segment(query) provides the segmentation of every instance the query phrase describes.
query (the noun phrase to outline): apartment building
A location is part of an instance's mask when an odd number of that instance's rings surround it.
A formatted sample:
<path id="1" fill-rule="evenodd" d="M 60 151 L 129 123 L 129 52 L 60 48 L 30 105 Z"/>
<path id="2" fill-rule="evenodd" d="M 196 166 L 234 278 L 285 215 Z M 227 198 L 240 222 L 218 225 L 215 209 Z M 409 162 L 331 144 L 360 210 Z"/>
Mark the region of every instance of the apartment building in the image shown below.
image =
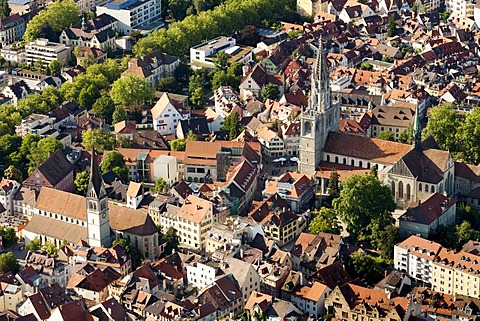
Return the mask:
<path id="1" fill-rule="evenodd" d="M 26 22 L 24 18 L 18 14 L 14 14 L 1 20 L 0 27 L 0 47 L 11 44 L 16 41 L 22 40 L 25 30 Z"/>
<path id="2" fill-rule="evenodd" d="M 394 253 L 394 265 L 396 269 L 403 271 L 412 278 L 429 286 L 432 290 L 442 292 L 451 295 L 463 295 L 480 298 L 480 256 L 464 251 L 455 251 L 444 248 L 439 244 L 424 239 L 417 236 L 410 236 L 409 238 L 395 246 Z"/>
<path id="3" fill-rule="evenodd" d="M 69 64 L 71 55 L 71 49 L 63 44 L 59 43 L 52 42 L 47 39 L 39 38 L 25 46 L 26 54 L 26 62 L 29 64 L 33 64 L 38 61 L 41 61 L 43 66 L 47 67 L 49 63 L 56 60 L 62 64 L 65 65 Z"/>
<path id="4" fill-rule="evenodd" d="M 410 106 L 401 107 L 399 102 L 396 106 L 378 106 L 374 108 L 371 123 L 371 133 L 372 137 L 377 137 L 381 132 L 385 131 L 389 131 L 393 133 L 395 139 L 398 140 L 403 132 L 408 129 L 409 125 L 413 125 L 415 117 L 415 105 L 406 103 L 403 104 L 412 105 Z"/>
<path id="5" fill-rule="evenodd" d="M 16 126 L 16 134 L 21 137 L 23 137 L 29 134 L 36 134 L 44 138 L 46 133 L 53 129 L 54 122 L 56 118 L 45 115 L 39 114 L 32 114 L 22 119 L 20 124 Z"/>
<path id="6" fill-rule="evenodd" d="M 464 17 L 474 17 L 474 11 L 476 3 L 476 1 L 474 0 L 446 0 L 445 2 L 446 12 L 451 13 L 456 13 Z"/>
<path id="7" fill-rule="evenodd" d="M 109 15 L 118 20 L 118 31 L 122 34 L 127 34 L 133 30 L 146 29 L 150 30 L 159 28 L 164 25 L 161 21 L 161 0 L 113 0 L 102 6 L 96 6 L 96 12 L 98 16 L 104 13 Z"/>
<path id="8" fill-rule="evenodd" d="M 124 71 L 123 75 L 130 75 L 145 78 L 150 86 L 154 86 L 160 79 L 173 76 L 176 69 L 180 62 L 180 61 L 177 57 L 166 54 L 159 51 L 154 51 L 147 55 L 136 58 L 132 58 L 128 63 L 128 69 Z"/>
<path id="9" fill-rule="evenodd" d="M 214 213 L 213 203 L 207 200 L 189 194 L 184 203 L 176 213 L 170 212 L 161 213 L 160 223 L 165 232 L 170 226 L 176 229 L 178 233 L 180 244 L 186 247 L 190 247 L 196 249 L 203 249 L 205 246 L 204 242 L 211 225 L 217 221 L 217 218 Z"/>
<path id="10" fill-rule="evenodd" d="M 262 150 L 265 155 L 271 157 L 277 157 L 285 155 L 285 143 L 276 132 L 264 126 L 257 134 L 258 139 L 262 146 Z"/>
<path id="11" fill-rule="evenodd" d="M 82 20 L 81 24 L 78 24 L 70 28 L 65 29 L 60 36 L 60 42 L 69 47 L 77 47 L 84 48 L 82 47 L 97 48 L 105 51 L 109 49 L 115 49 L 116 46 L 115 41 L 115 31 L 117 28 L 118 23 L 116 19 L 109 15 L 105 14 L 102 14 L 88 21 Z"/>

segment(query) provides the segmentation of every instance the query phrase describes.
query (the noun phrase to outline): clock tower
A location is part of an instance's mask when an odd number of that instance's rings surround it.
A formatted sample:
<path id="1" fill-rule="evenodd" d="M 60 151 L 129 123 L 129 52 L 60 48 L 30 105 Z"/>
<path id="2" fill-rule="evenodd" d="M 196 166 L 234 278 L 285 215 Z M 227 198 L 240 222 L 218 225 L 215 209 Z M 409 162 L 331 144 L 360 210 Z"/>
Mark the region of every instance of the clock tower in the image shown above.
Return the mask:
<path id="1" fill-rule="evenodd" d="M 97 155 L 93 147 L 92 149 L 92 153 L 90 173 L 90 178 L 88 186 L 86 198 L 87 206 L 87 220 L 88 240 L 89 246 L 102 247 L 111 247 L 111 235 L 109 221 L 108 198 L 100 172 Z"/>

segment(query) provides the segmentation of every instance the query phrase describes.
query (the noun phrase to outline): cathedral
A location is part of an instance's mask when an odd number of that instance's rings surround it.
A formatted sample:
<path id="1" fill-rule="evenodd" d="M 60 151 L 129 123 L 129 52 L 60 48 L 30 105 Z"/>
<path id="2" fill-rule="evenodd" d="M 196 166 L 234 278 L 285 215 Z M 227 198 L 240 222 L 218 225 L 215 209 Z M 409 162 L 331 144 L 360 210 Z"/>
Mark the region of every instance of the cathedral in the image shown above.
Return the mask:
<path id="1" fill-rule="evenodd" d="M 353 135 L 338 132 L 340 120 L 340 108 L 338 104 L 332 101 L 330 82 L 322 40 L 320 38 L 317 57 L 312 73 L 308 107 L 301 112 L 301 126 L 299 172 L 315 177 L 318 183 L 318 189 L 321 194 L 327 194 L 328 181 L 333 167 L 340 175 L 340 179 L 344 179 L 353 174 L 367 173 L 374 165 L 378 170 L 379 178 L 391 188 L 393 196 L 399 208 L 407 208 L 411 203 L 420 201 L 433 192 L 438 192 L 453 196 L 454 190 L 454 162 L 449 152 L 441 150 L 431 136 L 422 142 L 420 138 L 420 129 L 418 117 L 415 121 L 415 142 L 413 146 L 401 143 Z"/>
<path id="2" fill-rule="evenodd" d="M 110 248 L 113 240 L 120 238 L 125 238 L 136 248 L 140 251 L 145 259 L 154 260 L 159 254 L 158 235 L 157 228 L 149 214 L 146 206 L 135 209 L 109 202 L 95 151 L 92 151 L 90 178 L 86 197 L 47 187 L 42 187 L 34 203 L 24 205 L 33 207 L 33 214 L 31 220 L 24 229 L 25 245 L 37 237 L 44 245 L 48 240 L 58 246 L 65 241 L 70 244 L 76 244 L 81 241 L 87 242 L 90 246 Z"/>

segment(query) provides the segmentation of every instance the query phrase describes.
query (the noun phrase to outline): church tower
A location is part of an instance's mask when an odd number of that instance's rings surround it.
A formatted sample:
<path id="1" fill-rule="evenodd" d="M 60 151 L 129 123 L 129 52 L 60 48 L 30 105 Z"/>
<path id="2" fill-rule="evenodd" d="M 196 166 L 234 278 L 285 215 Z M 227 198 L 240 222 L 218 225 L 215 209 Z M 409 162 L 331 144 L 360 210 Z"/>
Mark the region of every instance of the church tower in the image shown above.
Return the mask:
<path id="1" fill-rule="evenodd" d="M 323 47 L 322 38 L 320 38 L 316 62 L 314 64 L 311 79 L 311 86 L 308 107 L 303 110 L 301 114 L 300 160 L 299 165 L 299 172 L 308 175 L 314 175 L 317 167 L 322 159 L 322 153 L 329 131 L 338 131 L 340 115 L 340 109 L 338 104 L 332 104 L 331 97 L 331 90 L 325 53 Z"/>
<path id="2" fill-rule="evenodd" d="M 101 174 L 96 153 L 93 147 L 92 150 L 92 155 L 90 173 L 90 180 L 88 186 L 86 199 L 87 203 L 87 220 L 88 240 L 89 246 L 102 247 L 110 247 L 111 245 L 110 227 L 109 220 L 108 199 Z"/>

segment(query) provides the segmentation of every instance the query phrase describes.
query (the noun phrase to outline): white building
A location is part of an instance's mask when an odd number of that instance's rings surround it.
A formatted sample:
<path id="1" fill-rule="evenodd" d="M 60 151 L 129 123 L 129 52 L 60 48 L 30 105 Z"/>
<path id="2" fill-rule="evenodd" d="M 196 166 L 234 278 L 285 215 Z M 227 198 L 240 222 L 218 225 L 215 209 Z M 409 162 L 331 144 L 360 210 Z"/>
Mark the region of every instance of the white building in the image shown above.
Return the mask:
<path id="1" fill-rule="evenodd" d="M 165 155 L 161 155 L 155 159 L 153 163 L 153 168 L 154 180 L 156 180 L 161 176 L 170 187 L 173 183 L 177 181 L 178 173 L 178 169 L 177 158 L 172 156 Z"/>
<path id="2" fill-rule="evenodd" d="M 158 131 L 162 135 L 167 135 L 175 133 L 178 123 L 182 120 L 190 118 L 190 114 L 185 109 L 170 98 L 168 93 L 164 93 L 160 99 L 151 110 L 152 117 L 153 121 L 153 126 L 154 130 Z"/>
<path id="3" fill-rule="evenodd" d="M 12 45 L 8 45 L 10 46 L 4 46 L 4 47 L 0 49 L 0 56 L 2 56 L 5 60 L 9 62 L 18 64 L 22 64 L 26 62 L 26 53 L 24 48 L 17 48 Z"/>
<path id="4" fill-rule="evenodd" d="M 434 259 L 443 247 L 439 244 L 416 236 L 410 236 L 408 239 L 394 246 L 394 268 L 405 273 L 417 281 L 432 285 L 433 265 Z"/>
<path id="5" fill-rule="evenodd" d="M 1 20 L 0 29 L 0 46 L 2 47 L 6 45 L 9 45 L 16 41 L 22 40 L 25 30 L 26 25 L 26 21 L 18 14 L 14 14 Z"/>
<path id="6" fill-rule="evenodd" d="M 36 134 L 42 136 L 47 132 L 53 129 L 53 125 L 55 120 L 54 117 L 50 117 L 46 115 L 36 114 L 32 114 L 22 119 L 21 124 L 16 126 L 16 135 L 23 137 L 29 134 Z"/>
<path id="7" fill-rule="evenodd" d="M 221 51 L 228 53 L 231 57 L 230 61 L 241 62 L 239 63 L 245 64 L 252 61 L 252 52 L 250 47 L 243 47 L 236 45 L 236 40 L 231 37 L 220 36 L 209 41 L 190 48 L 190 62 L 194 68 L 197 67 L 214 67 L 214 59 L 217 53 Z"/>
<path id="8" fill-rule="evenodd" d="M 329 296 L 332 291 L 330 288 L 323 284 L 315 281 L 312 285 L 299 285 L 292 293 L 291 298 L 291 302 L 303 312 L 311 316 L 315 316 L 317 318 L 325 314 L 325 299 Z"/>
<path id="9" fill-rule="evenodd" d="M 21 186 L 19 183 L 14 180 L 11 180 L 4 178 L 0 181 L 0 204 L 6 209 L 7 213 L 11 215 L 12 214 L 14 213 L 14 204 L 13 200 L 15 195 L 20 188 Z"/>
<path id="10" fill-rule="evenodd" d="M 445 1 L 446 11 L 449 13 L 457 13 L 461 16 L 466 17 L 474 17 L 474 10 L 476 2 L 477 1 L 467 0 L 447 0 Z"/>
<path id="11" fill-rule="evenodd" d="M 209 261 L 204 263 L 198 262 L 194 262 L 186 266 L 187 274 L 187 280 L 188 284 L 192 284 L 196 286 L 200 290 L 214 282 L 218 269 L 218 264 L 214 262 Z"/>
<path id="12" fill-rule="evenodd" d="M 283 156 L 285 153 L 285 145 L 283 140 L 279 137 L 277 133 L 266 127 L 263 127 L 257 134 L 259 141 L 262 146 L 262 151 L 266 156 L 272 157 Z"/>
<path id="13" fill-rule="evenodd" d="M 54 60 L 56 60 L 62 64 L 66 65 L 70 62 L 71 52 L 71 48 L 59 43 L 51 42 L 47 39 L 41 38 L 29 43 L 25 46 L 26 54 L 26 62 L 29 64 L 33 64 L 38 61 L 42 61 L 43 66 L 48 66 L 48 64 Z"/>
<path id="14" fill-rule="evenodd" d="M 189 194 L 179 211 L 174 213 L 170 212 L 161 213 L 160 222 L 164 233 L 170 226 L 177 230 L 180 244 L 186 247 L 190 247 L 196 249 L 203 249 L 205 246 L 204 242 L 211 225 L 212 224 L 218 221 L 218 220 L 213 211 L 213 203 L 207 200 Z"/>
<path id="15" fill-rule="evenodd" d="M 96 12 L 98 16 L 104 13 L 110 15 L 118 20 L 118 31 L 123 34 L 127 34 L 133 30 L 145 30 L 143 29 L 152 30 L 157 29 L 164 25 L 161 21 L 161 0 L 113 0 L 102 6 L 97 6 Z"/>

